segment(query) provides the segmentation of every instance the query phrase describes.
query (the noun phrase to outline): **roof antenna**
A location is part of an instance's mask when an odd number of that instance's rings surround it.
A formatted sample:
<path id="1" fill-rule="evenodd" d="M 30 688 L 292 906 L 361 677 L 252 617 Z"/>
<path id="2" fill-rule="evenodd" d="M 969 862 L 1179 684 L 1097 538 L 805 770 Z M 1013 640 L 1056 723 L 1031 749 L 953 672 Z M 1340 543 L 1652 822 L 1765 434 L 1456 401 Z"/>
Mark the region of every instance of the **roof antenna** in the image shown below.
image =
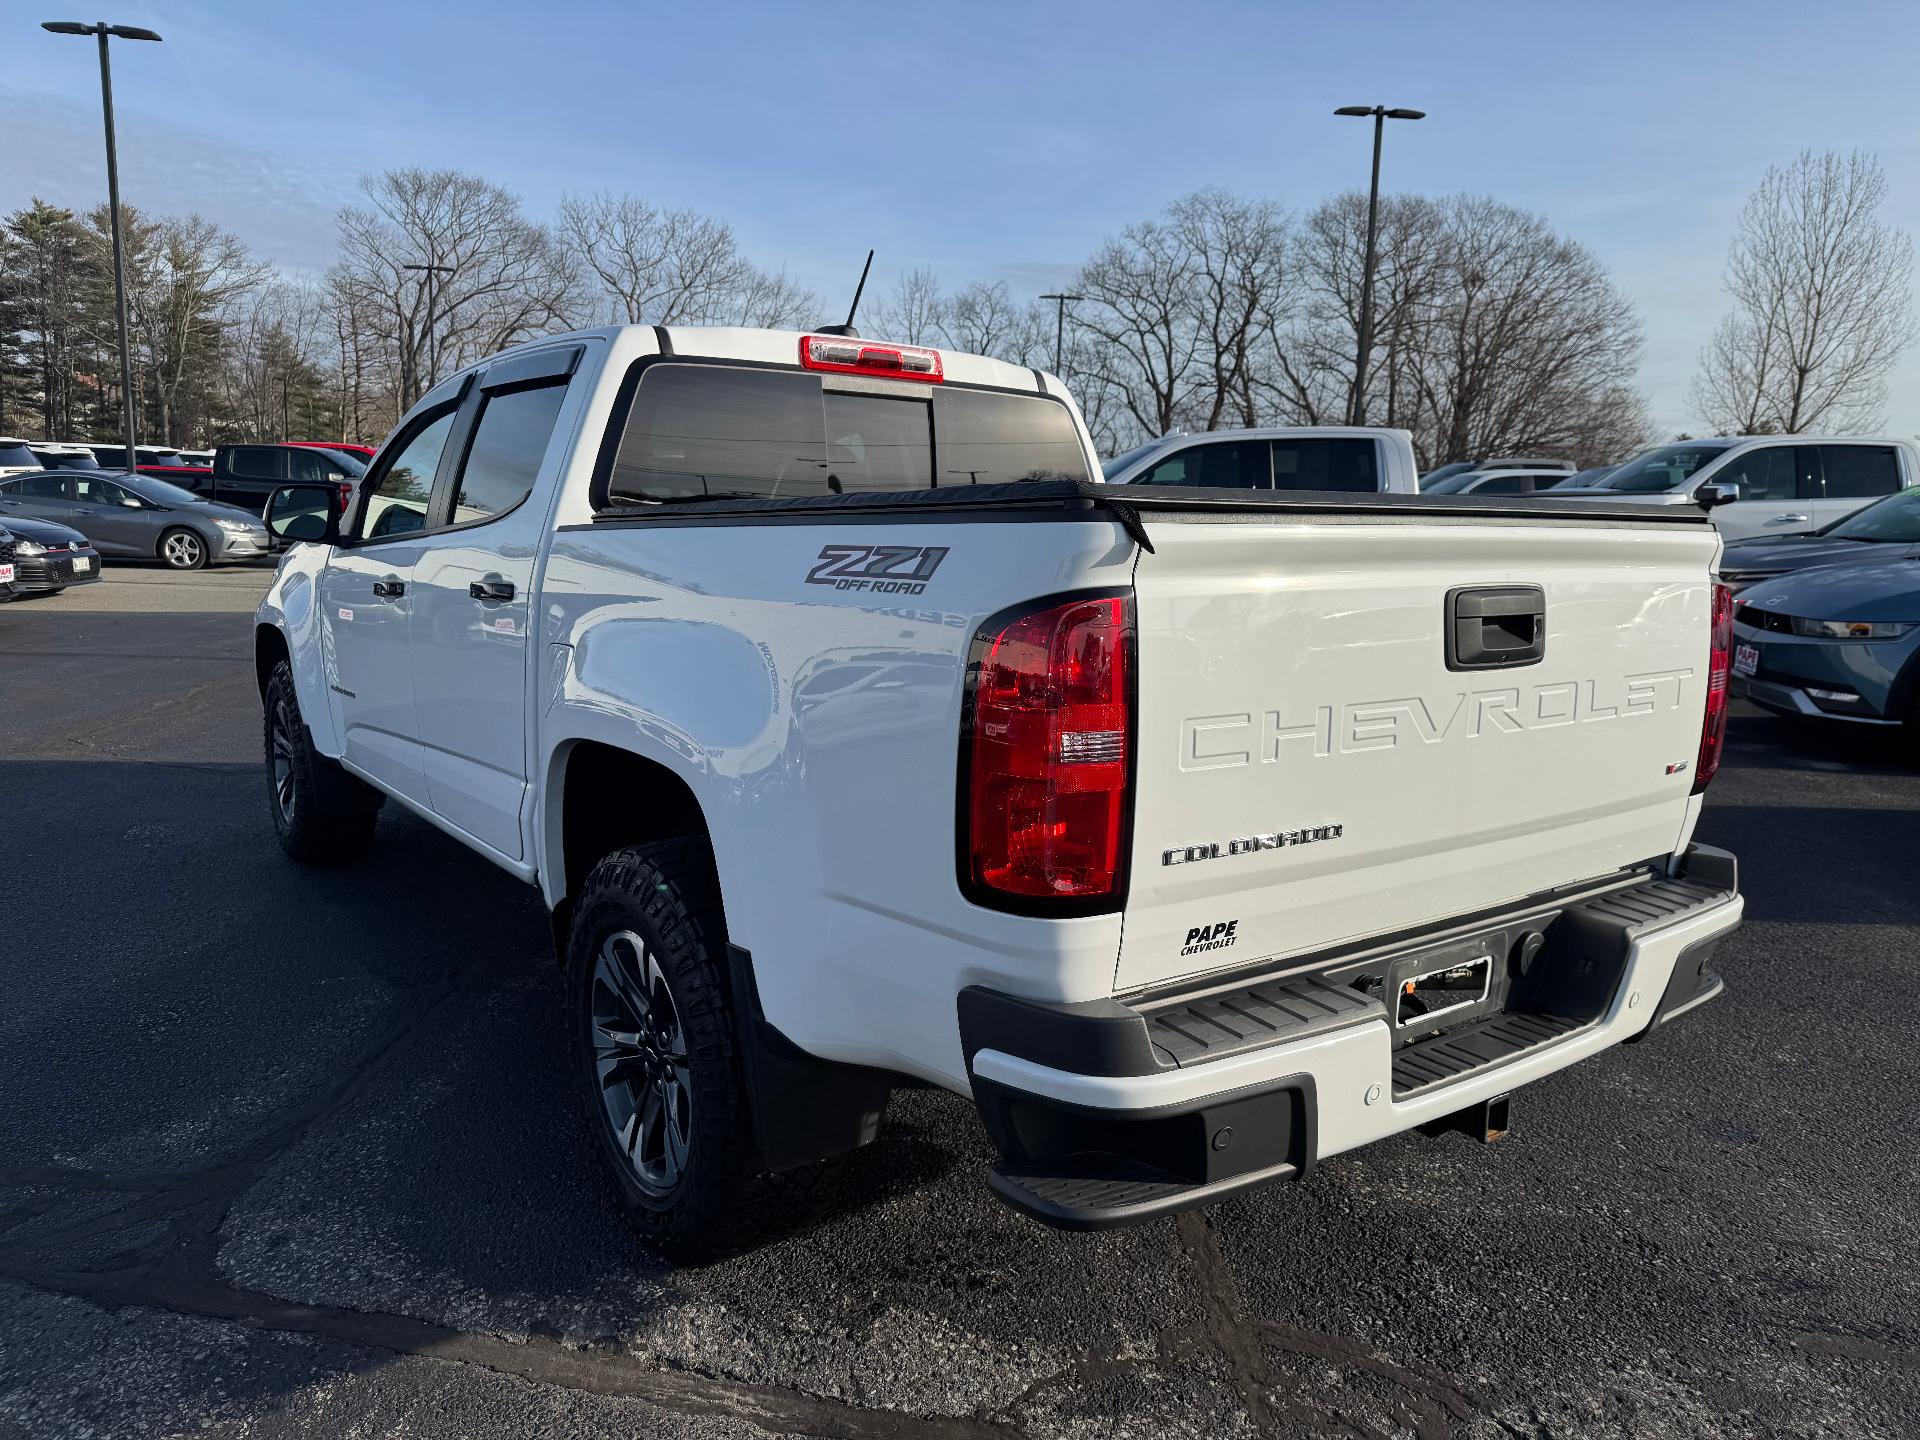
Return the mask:
<path id="1" fill-rule="evenodd" d="M 874 256 L 874 250 L 870 248 L 845 324 L 819 327 L 817 334 L 850 338 L 859 338 L 859 333 L 854 325 L 855 315 L 862 296 Z"/>

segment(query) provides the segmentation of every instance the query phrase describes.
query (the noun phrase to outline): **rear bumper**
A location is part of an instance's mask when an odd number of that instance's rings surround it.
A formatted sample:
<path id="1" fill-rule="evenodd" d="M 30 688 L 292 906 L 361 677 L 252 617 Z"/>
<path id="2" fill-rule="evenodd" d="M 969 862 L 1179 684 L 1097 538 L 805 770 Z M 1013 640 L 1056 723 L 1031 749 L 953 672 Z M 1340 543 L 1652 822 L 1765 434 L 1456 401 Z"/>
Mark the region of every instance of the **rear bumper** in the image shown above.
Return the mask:
<path id="1" fill-rule="evenodd" d="M 1197 998 L 1050 1006 L 976 990 L 962 994 L 960 1020 L 977 1106 L 1003 1157 L 991 1182 L 1003 1199 L 1037 1218 L 1071 1228 L 1104 1228 L 1211 1201 L 1239 1189 L 1304 1175 L 1318 1159 L 1435 1122 L 1498 1097 L 1695 1009 L 1724 988 L 1709 964 L 1715 943 L 1739 926 L 1743 907 L 1730 854 L 1694 846 L 1682 871 L 1557 910 L 1536 910 L 1492 934 L 1505 938 L 1535 926 L 1549 938 L 1533 969 L 1515 970 L 1505 1008 L 1413 1042 L 1399 1044 L 1381 999 L 1352 990 L 1353 966 L 1247 985 Z"/>

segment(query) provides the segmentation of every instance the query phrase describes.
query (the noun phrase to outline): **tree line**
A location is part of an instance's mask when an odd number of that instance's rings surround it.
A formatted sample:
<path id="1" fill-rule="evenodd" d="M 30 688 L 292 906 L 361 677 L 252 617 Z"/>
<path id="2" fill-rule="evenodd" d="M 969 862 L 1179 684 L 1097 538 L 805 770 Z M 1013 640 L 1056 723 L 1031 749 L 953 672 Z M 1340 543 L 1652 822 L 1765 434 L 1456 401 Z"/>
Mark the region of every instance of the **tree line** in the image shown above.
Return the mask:
<path id="1" fill-rule="evenodd" d="M 180 445 L 283 436 L 378 438 L 436 379 L 510 343 L 557 330 L 617 322 L 804 327 L 830 318 L 813 292 L 748 257 L 725 220 L 612 192 L 565 196 L 550 224 L 528 216 L 515 196 L 480 177 L 450 170 L 397 169 L 363 181 L 361 201 L 338 212 L 339 260 L 321 276 L 283 275 L 213 222 L 123 211 L 140 438 Z M 1339 194 L 1304 212 L 1207 188 L 1112 236 L 1072 276 L 1066 312 L 991 280 L 950 287 L 927 268 L 911 269 L 861 314 L 862 332 L 909 343 L 933 343 L 1056 370 L 1075 392 L 1106 454 L 1177 428 L 1343 423 L 1353 410 L 1367 205 L 1364 194 Z M 1634 384 L 1643 338 L 1637 311 L 1594 254 L 1540 216 L 1486 196 L 1383 196 L 1379 220 L 1372 355 L 1360 404 L 1369 422 L 1410 429 L 1423 466 L 1493 452 L 1548 454 L 1601 464 L 1652 440 L 1647 403 Z M 1694 403 L 1709 426 L 1730 431 L 1800 430 L 1876 424 L 1891 369 L 1913 338 L 1910 241 L 1880 218 L 1887 181 L 1871 156 L 1804 155 L 1770 172 L 1745 209 L 1727 264 L 1730 313 L 1701 354 Z M 0 221 L 0 430 L 111 441 L 119 436 L 119 383 L 106 207 L 80 216 L 38 200 Z"/>

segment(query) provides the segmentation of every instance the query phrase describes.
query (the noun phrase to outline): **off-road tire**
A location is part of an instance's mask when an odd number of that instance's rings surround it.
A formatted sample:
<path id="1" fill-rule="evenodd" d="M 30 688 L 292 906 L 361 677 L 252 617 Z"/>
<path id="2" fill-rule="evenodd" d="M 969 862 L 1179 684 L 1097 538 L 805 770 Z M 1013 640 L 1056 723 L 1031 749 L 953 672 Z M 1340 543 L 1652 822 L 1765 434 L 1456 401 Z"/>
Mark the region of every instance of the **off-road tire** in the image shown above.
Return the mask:
<path id="1" fill-rule="evenodd" d="M 309 864 L 339 863 L 363 856 L 372 841 L 382 796 L 314 748 L 310 732 L 301 716 L 289 662 L 282 660 L 273 668 L 264 697 L 263 732 L 268 809 L 281 847 L 292 859 Z"/>
<path id="2" fill-rule="evenodd" d="M 761 1170 L 753 1133 L 752 1108 L 727 970 L 724 917 L 710 853 L 702 840 L 679 838 L 626 847 L 601 858 L 585 880 L 574 908 L 566 956 L 566 1007 L 576 1072 L 595 1151 L 607 1171 L 624 1217 L 639 1235 L 666 1254 L 696 1260 L 739 1251 L 802 1227 L 830 1197 L 838 1163 L 826 1160 L 773 1174 Z M 600 1072 L 602 1037 L 595 1016 L 596 964 L 609 941 L 624 933 L 639 937 L 663 976 L 684 1041 L 690 1112 L 684 1167 L 666 1190 L 644 1183 L 612 1119 Z"/>

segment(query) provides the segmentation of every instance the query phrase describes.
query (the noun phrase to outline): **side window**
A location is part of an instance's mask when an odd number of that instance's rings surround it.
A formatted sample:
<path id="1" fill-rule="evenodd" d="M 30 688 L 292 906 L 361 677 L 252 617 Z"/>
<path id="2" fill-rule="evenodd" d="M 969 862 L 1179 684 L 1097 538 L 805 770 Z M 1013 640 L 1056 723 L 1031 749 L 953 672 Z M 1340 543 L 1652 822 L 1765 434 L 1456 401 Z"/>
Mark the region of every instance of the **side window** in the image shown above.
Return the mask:
<path id="1" fill-rule="evenodd" d="M 1893 446 L 1833 445 L 1819 447 L 1825 475 L 1825 497 L 1830 498 L 1870 498 L 1894 494 L 1901 488 L 1899 464 Z"/>
<path id="2" fill-rule="evenodd" d="M 1376 442 L 1359 437 L 1302 437 L 1272 441 L 1273 486 L 1277 489 L 1352 492 L 1376 492 L 1379 488 Z"/>
<path id="3" fill-rule="evenodd" d="M 1756 449 L 1736 458 L 1717 473 L 1708 477 L 1709 483 L 1734 484 L 1742 501 L 1785 501 L 1800 498 L 1795 446 L 1774 445 Z"/>
<path id="4" fill-rule="evenodd" d="M 506 513 L 519 505 L 532 490 L 568 389 L 564 382 L 485 395 L 458 482 L 452 516 L 454 524 L 472 523 Z"/>
<path id="5" fill-rule="evenodd" d="M 1474 488 L 1474 493 L 1515 495 L 1531 492 L 1530 478 L 1515 474 L 1497 474 Z"/>
<path id="6" fill-rule="evenodd" d="M 328 483 L 329 474 L 338 473 L 338 468 L 325 456 L 316 451 L 299 449 L 288 449 L 284 454 L 288 469 L 288 480 L 293 483 Z"/>
<path id="7" fill-rule="evenodd" d="M 420 531 L 425 528 L 435 475 L 458 409 L 457 402 L 421 418 L 408 436 L 392 448 L 392 460 L 368 483 L 355 534 L 363 540 L 373 540 Z"/>
<path id="8" fill-rule="evenodd" d="M 101 505 L 118 505 L 123 499 L 128 498 L 127 493 L 121 486 L 106 480 L 87 475 L 76 475 L 72 483 L 77 502 Z"/>
<path id="9" fill-rule="evenodd" d="M 20 482 L 20 492 L 24 497 L 47 500 L 60 500 L 66 498 L 66 481 L 61 474 L 49 473 L 44 475 L 27 477 Z"/>
<path id="10" fill-rule="evenodd" d="M 1269 489 L 1273 482 L 1267 443 L 1263 442 L 1221 442 L 1196 444 L 1183 449 L 1154 467 L 1136 483 L 1213 488 Z"/>
<path id="11" fill-rule="evenodd" d="M 262 480 L 278 480 L 284 478 L 281 459 L 283 452 L 271 447 L 237 447 L 230 452 L 229 467 L 233 477 Z"/>
<path id="12" fill-rule="evenodd" d="M 609 498 L 615 503 L 693 496 L 783 496 L 821 492 L 827 474 L 819 377 L 795 372 L 665 363 L 648 369 L 640 380 L 609 481 Z"/>

